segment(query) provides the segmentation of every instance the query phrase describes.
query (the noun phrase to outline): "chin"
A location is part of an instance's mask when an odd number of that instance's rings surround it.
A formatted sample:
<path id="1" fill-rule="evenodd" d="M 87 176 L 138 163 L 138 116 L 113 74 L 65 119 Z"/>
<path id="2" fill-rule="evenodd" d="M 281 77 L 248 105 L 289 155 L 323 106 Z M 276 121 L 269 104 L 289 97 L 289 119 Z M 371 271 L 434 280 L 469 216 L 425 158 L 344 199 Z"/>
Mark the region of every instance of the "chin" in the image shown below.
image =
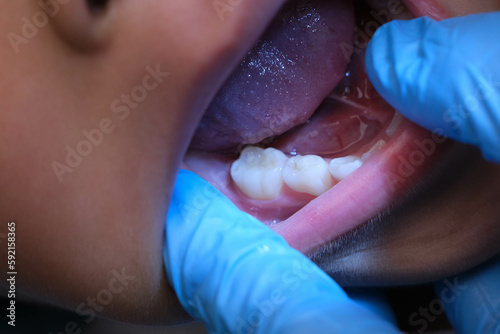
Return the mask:
<path id="1" fill-rule="evenodd" d="M 500 189 L 499 168 L 483 161 L 475 149 L 444 138 L 440 129 L 428 131 L 406 120 L 379 96 L 367 78 L 364 67 L 364 52 L 370 38 L 380 25 L 393 19 L 407 19 L 425 15 L 441 20 L 450 16 L 433 1 L 316 0 L 288 2 L 262 37 L 234 71 L 212 102 L 199 125 L 184 160 L 184 167 L 198 174 L 224 193 L 242 210 L 254 216 L 284 237 L 290 245 L 307 255 L 343 286 L 370 286 L 415 284 L 440 279 L 468 269 L 486 260 L 500 251 L 500 233 L 497 228 L 499 210 L 495 203 L 495 195 Z"/>

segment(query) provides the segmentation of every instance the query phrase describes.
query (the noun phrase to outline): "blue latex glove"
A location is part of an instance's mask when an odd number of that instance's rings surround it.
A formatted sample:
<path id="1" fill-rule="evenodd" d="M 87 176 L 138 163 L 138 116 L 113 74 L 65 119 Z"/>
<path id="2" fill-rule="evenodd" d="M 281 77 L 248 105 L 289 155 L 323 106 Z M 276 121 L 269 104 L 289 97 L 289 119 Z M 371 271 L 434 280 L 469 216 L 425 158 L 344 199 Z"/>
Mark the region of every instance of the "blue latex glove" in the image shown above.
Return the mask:
<path id="1" fill-rule="evenodd" d="M 378 92 L 393 106 L 405 116 L 427 128 L 460 141 L 479 146 L 487 160 L 500 161 L 500 12 L 473 15 L 436 22 L 428 18 L 423 18 L 407 21 L 393 21 L 381 27 L 376 33 L 368 47 L 365 60 L 367 73 Z"/>
<path id="2" fill-rule="evenodd" d="M 500 13 L 489 13 L 456 18 L 438 22 L 423 18 L 407 21 L 393 21 L 380 28 L 370 43 L 366 55 L 366 70 L 377 91 L 392 105 L 405 116 L 431 130 L 444 133 L 454 139 L 479 146 L 487 159 L 500 162 L 500 32 Z M 500 257 L 495 261 L 480 268 L 436 284 L 436 290 L 457 333 L 500 333 Z"/>
<path id="3" fill-rule="evenodd" d="M 345 293 L 334 281 L 299 252 L 289 247 L 285 240 L 254 218 L 239 210 L 217 190 L 193 173 L 180 170 L 177 180 L 167 219 L 164 258 L 168 278 L 185 310 L 195 319 L 203 323 L 211 333 L 263 333 L 267 334 L 282 333 L 292 334 L 317 333 L 356 333 L 385 334 L 398 333 L 397 329 L 374 312 L 374 304 L 367 308 L 349 299 Z"/>
<path id="4" fill-rule="evenodd" d="M 500 334 L 500 256 L 497 256 L 495 259 L 469 272 L 464 273 L 456 277 L 450 278 L 435 285 L 437 294 L 440 298 L 445 308 L 447 314 L 457 334 L 481 334 L 483 333 Z"/>

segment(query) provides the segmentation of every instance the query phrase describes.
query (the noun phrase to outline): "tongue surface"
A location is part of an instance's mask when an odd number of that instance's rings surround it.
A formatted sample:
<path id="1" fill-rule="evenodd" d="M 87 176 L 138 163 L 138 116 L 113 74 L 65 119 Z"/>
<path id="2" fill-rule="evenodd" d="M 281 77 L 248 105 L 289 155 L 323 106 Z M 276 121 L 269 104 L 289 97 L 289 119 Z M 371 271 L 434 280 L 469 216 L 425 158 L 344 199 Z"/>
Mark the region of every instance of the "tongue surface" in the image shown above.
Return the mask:
<path id="1" fill-rule="evenodd" d="M 261 39 L 254 47 L 222 88 L 206 112 L 196 132 L 191 144 L 191 148 L 207 151 L 219 151 L 235 149 L 242 144 L 255 144 L 266 138 L 281 134 L 299 124 L 306 122 L 312 115 L 324 99 L 344 77 L 349 60 L 342 51 L 340 44 L 352 44 L 354 37 L 355 14 L 350 0 L 293 0 L 286 5 Z"/>

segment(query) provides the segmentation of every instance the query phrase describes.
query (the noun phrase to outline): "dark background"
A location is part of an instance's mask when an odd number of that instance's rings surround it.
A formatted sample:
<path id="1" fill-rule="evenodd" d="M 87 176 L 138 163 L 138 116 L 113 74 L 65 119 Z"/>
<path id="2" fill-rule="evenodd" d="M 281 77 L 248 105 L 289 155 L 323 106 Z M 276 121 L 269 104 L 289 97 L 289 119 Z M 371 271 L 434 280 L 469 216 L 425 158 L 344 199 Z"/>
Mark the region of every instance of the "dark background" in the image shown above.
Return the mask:
<path id="1" fill-rule="evenodd" d="M 115 333 L 128 334 L 202 334 L 208 333 L 200 324 L 193 324 L 166 329 L 162 328 L 141 327 L 119 324 L 97 318 L 89 324 L 85 323 L 84 318 L 80 317 L 75 313 L 44 304 L 16 300 L 16 328 L 7 325 L 8 318 L 6 316 L 9 299 L 2 297 L 0 303 L 4 315 L 0 324 L 0 333 L 5 334 L 94 334 L 111 334 Z M 418 286 L 420 287 L 390 288 L 385 290 L 391 303 L 396 310 L 396 314 L 401 330 L 408 333 L 419 333 L 420 326 L 412 326 L 409 322 L 410 315 L 419 311 L 419 307 L 428 307 L 432 300 L 437 299 L 431 286 Z M 422 333 L 438 333 L 443 334 L 453 333 L 445 315 L 441 314 L 436 320 L 428 323 L 428 330 Z M 70 321 L 77 324 L 75 329 L 66 332 L 65 327 Z"/>

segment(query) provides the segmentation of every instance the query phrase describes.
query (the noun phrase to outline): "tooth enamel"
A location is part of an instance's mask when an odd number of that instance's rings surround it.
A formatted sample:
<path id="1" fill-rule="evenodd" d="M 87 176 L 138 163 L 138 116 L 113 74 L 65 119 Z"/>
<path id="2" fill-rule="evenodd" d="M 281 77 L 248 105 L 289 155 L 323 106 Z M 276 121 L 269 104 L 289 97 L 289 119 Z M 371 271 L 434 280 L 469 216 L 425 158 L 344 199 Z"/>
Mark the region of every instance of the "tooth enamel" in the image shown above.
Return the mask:
<path id="1" fill-rule="evenodd" d="M 336 179 L 340 181 L 344 179 L 355 171 L 363 165 L 363 161 L 359 157 L 353 156 L 348 156 L 344 157 L 338 158 L 332 160 L 329 166 L 329 170 L 331 175 Z"/>
<path id="2" fill-rule="evenodd" d="M 285 183 L 292 189 L 297 192 L 306 193 L 316 196 L 319 196 L 331 188 L 333 184 L 328 169 L 328 164 L 323 158 L 313 155 L 309 155 L 305 156 L 296 156 L 289 159 L 286 164 L 283 170 L 283 178 Z"/>
<path id="3" fill-rule="evenodd" d="M 368 160 L 376 153 L 382 148 L 386 145 L 386 141 L 382 140 L 380 140 L 376 143 L 375 143 L 373 147 L 367 152 L 361 156 L 361 160 L 364 162 L 366 162 Z"/>
<path id="4" fill-rule="evenodd" d="M 247 147 L 242 152 L 240 158 L 233 163 L 231 167 L 231 176 L 234 181 L 240 190 L 247 196 L 254 199 L 265 200 L 274 199 L 279 195 L 283 185 L 283 178 L 282 174 L 283 168 L 288 159 L 285 154 L 278 150 L 271 148 L 264 149 L 257 147 Z"/>
<path id="5" fill-rule="evenodd" d="M 392 137 L 396 131 L 398 129 L 404 118 L 400 113 L 396 112 L 391 123 L 386 130 L 386 134 L 390 137 Z"/>

